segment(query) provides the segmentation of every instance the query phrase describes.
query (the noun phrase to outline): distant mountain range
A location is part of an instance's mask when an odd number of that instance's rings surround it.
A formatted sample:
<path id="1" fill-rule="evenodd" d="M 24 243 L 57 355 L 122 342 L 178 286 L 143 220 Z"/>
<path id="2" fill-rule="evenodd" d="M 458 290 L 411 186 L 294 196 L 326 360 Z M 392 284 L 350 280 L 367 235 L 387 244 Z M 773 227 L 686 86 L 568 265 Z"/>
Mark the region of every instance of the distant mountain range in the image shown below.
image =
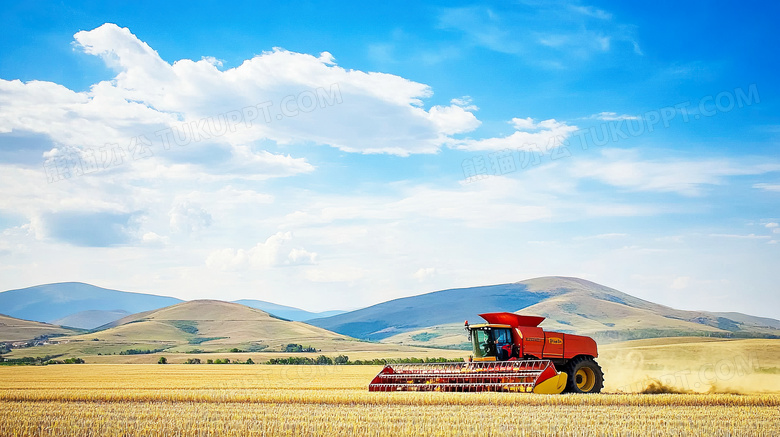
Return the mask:
<path id="1" fill-rule="evenodd" d="M 583 279 L 563 277 L 543 277 L 509 284 L 445 290 L 394 300 L 335 316 L 311 320 L 308 323 L 355 338 L 401 344 L 449 347 L 465 346 L 466 337 L 463 328 L 464 321 L 481 322 L 478 313 L 504 311 L 543 316 L 547 318 L 541 325 L 544 329 L 589 335 L 602 342 L 653 337 L 680 336 L 761 337 L 780 338 L 780 321 L 737 313 L 715 313 L 700 311 L 683 311 L 646 301 L 621 292 Z"/>
<path id="2" fill-rule="evenodd" d="M 232 302 L 265 311 L 279 317 L 293 321 L 305 321 L 317 318 L 323 318 L 345 313 L 346 311 L 337 310 L 321 312 L 310 312 L 298 308 L 281 305 L 259 300 L 243 299 Z"/>
<path id="3" fill-rule="evenodd" d="M 138 341 L 165 343 L 167 347 L 198 340 L 198 336 L 231 338 L 221 342 L 211 338 L 203 342 L 254 344 L 265 339 L 296 338 L 302 342 L 309 334 L 312 341 L 346 337 L 395 344 L 455 348 L 467 346 L 463 321 L 479 322 L 478 313 L 508 311 L 547 317 L 541 326 L 546 329 L 588 335 L 602 342 L 641 338 L 679 336 L 751 337 L 780 338 L 780 321 L 737 313 L 720 313 L 678 310 L 634 297 L 620 291 L 578 278 L 544 277 L 508 284 L 444 290 L 390 301 L 354 311 L 315 313 L 259 300 L 240 300 L 234 303 L 215 301 L 182 301 L 176 298 L 111 290 L 80 283 L 49 284 L 0 293 L 0 313 L 22 320 L 0 319 L 0 341 L 23 340 L 23 332 L 36 333 L 49 331 L 71 336 L 75 331 L 51 325 L 37 325 L 26 331 L 20 327 L 30 320 L 92 330 L 98 340 L 117 329 Z M 301 336 L 266 335 L 260 325 L 271 324 L 280 328 L 279 322 L 295 323 Z M 244 333 L 226 328 L 248 323 Z M 220 309 L 219 317 L 208 319 L 212 307 Z M 306 333 L 302 326 L 309 326 L 316 331 Z M 226 327 L 223 331 L 216 328 L 221 322 Z M 173 319 L 169 314 L 176 314 L 182 319 Z M 135 331 L 143 327 L 141 336 Z"/>
<path id="4" fill-rule="evenodd" d="M 182 300 L 170 297 L 113 290 L 77 282 L 67 282 L 42 285 L 0 292 L 0 313 L 20 319 L 59 324 L 80 328 L 91 329 L 106 323 L 113 316 L 123 317 L 125 315 L 160 308 L 182 302 Z"/>
<path id="5" fill-rule="evenodd" d="M 82 329 L 95 329 L 131 314 L 163 308 L 183 301 L 177 298 L 140 293 L 114 290 L 76 282 L 67 282 L 41 285 L 31 287 L 0 292 L 0 313 L 19 319 L 35 321 Z M 258 300 L 245 300 L 235 301 L 243 305 L 262 310 L 282 318 L 294 321 L 300 321 L 331 316 L 343 313 L 344 311 L 311 312 L 296 308 Z"/>
<path id="6" fill-rule="evenodd" d="M 29 321 L 0 316 L 0 343 L 11 351 L 5 352 L 7 358 L 18 358 L 28 356 L 73 357 L 105 355 L 145 355 L 163 351 L 167 354 L 188 354 L 210 352 L 277 352 L 326 351 L 335 352 L 372 349 L 376 350 L 399 351 L 396 345 L 378 345 L 363 342 L 301 322 L 285 320 L 260 310 L 235 303 L 213 300 L 195 300 L 175 304 L 162 308 L 129 315 L 109 323 L 97 330 L 86 332 Z M 51 337 L 45 341 L 37 341 L 32 346 L 28 344 L 18 345 L 17 341 L 31 335 L 37 337 L 45 333 Z"/>

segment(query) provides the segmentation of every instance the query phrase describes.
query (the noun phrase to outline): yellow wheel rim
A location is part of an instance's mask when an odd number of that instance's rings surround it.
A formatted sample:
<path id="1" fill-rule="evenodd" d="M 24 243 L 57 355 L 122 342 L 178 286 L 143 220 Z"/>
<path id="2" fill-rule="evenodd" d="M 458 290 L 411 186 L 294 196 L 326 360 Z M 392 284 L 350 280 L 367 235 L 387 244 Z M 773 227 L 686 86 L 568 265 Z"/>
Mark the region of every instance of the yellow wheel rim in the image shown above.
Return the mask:
<path id="1" fill-rule="evenodd" d="M 593 388 L 595 384 L 595 374 L 593 370 L 587 367 L 583 367 L 578 369 L 575 375 L 575 381 L 577 386 L 580 391 L 585 392 L 590 392 Z"/>

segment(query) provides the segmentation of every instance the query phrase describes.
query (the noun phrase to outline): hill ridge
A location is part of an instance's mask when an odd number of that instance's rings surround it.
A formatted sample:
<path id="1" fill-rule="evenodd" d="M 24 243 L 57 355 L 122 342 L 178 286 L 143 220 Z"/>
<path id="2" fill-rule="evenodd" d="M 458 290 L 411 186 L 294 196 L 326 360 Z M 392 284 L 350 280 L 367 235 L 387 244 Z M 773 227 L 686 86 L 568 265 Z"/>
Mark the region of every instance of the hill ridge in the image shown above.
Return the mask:
<path id="1" fill-rule="evenodd" d="M 178 302 L 182 302 L 181 299 L 153 294 L 109 289 L 81 282 L 70 281 L 50 283 L 0 292 L 0 307 L 11 317 L 49 323 L 84 311 L 96 310 L 105 311 L 122 310 L 132 313 L 163 307 Z"/>
<path id="2" fill-rule="evenodd" d="M 77 330 L 41 322 L 21 319 L 12 317 L 4 314 L 0 314 L 0 343 L 10 342 L 9 343 L 32 340 L 44 336 L 59 336 L 78 333 Z"/>
<path id="3" fill-rule="evenodd" d="M 704 311 L 680 310 L 633 296 L 629 294 L 582 278 L 559 276 L 546 276 L 505 284 L 441 290 L 392 300 L 347 313 L 331 317 L 311 320 L 311 324 L 358 338 L 405 344 L 455 346 L 463 341 L 462 320 L 479 319 L 477 313 L 500 311 L 506 311 L 544 316 L 546 320 L 540 326 L 550 330 L 590 335 L 604 341 L 676 335 L 780 337 L 780 321 L 769 320 L 762 323 L 753 316 L 739 315 L 736 320 Z M 776 321 L 778 328 L 770 326 Z"/>

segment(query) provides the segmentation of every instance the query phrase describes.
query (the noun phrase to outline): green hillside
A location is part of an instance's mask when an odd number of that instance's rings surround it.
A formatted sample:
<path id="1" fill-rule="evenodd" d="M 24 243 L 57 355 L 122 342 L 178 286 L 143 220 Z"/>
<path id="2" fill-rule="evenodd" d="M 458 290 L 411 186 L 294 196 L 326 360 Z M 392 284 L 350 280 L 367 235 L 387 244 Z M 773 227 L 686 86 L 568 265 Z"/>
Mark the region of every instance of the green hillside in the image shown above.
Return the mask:
<path id="1" fill-rule="evenodd" d="M 363 343 L 351 338 L 300 322 L 289 321 L 272 316 L 265 312 L 238 304 L 213 300 L 197 300 L 128 316 L 99 331 L 56 338 L 56 344 L 13 350 L 8 358 L 26 356 L 68 356 L 132 354 L 163 351 L 169 353 L 222 352 L 236 351 L 259 352 L 285 351 L 289 343 L 322 350 L 334 351 L 355 349 L 355 345 Z M 70 334 L 74 331 L 65 331 Z"/>
<path id="2" fill-rule="evenodd" d="M 274 317 L 265 312 L 238 304 L 213 300 L 196 300 L 182 303 L 156 310 L 129 316 L 112 323 L 113 327 L 88 334 L 68 337 L 62 340 L 71 343 L 80 343 L 92 346 L 98 343 L 106 345 L 115 350 L 117 345 L 128 346 L 126 348 L 156 346 L 149 349 L 163 349 L 174 352 L 201 351 L 224 351 L 235 349 L 252 351 L 267 350 L 284 350 L 287 344 L 294 343 L 321 349 L 331 347 L 335 343 L 356 341 L 345 336 L 299 322 L 288 321 Z"/>

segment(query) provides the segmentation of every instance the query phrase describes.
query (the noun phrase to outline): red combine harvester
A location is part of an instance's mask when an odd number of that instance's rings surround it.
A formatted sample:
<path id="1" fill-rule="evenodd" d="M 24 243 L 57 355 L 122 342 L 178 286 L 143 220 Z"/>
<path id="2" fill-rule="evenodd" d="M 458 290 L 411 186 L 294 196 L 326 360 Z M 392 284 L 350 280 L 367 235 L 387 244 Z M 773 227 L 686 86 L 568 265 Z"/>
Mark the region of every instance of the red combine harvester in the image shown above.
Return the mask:
<path id="1" fill-rule="evenodd" d="M 598 355 L 596 342 L 590 337 L 554 332 L 546 332 L 538 326 L 545 317 L 527 316 L 503 312 L 479 314 L 488 323 L 465 326 L 473 347 L 473 353 L 468 362 L 420 364 L 387 364 L 369 385 L 369 391 L 429 391 L 462 392 L 500 391 L 556 394 L 564 392 L 583 393 L 599 393 L 603 387 L 603 372 L 595 360 Z"/>

